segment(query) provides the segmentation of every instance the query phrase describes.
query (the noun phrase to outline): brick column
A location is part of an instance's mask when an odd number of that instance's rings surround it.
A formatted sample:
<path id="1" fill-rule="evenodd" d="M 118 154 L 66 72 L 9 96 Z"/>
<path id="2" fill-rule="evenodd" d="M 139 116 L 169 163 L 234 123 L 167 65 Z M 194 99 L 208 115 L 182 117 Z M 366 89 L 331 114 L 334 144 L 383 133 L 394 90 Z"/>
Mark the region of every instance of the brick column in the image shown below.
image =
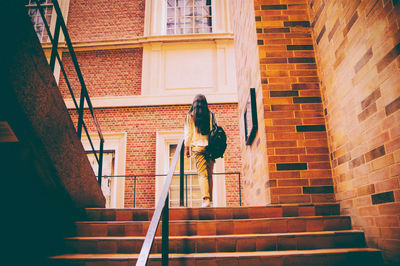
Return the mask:
<path id="1" fill-rule="evenodd" d="M 259 53 L 267 143 L 271 198 L 271 203 L 304 203 L 334 201 L 333 189 L 325 123 L 315 56 L 306 0 L 255 0 L 255 15 Z"/>

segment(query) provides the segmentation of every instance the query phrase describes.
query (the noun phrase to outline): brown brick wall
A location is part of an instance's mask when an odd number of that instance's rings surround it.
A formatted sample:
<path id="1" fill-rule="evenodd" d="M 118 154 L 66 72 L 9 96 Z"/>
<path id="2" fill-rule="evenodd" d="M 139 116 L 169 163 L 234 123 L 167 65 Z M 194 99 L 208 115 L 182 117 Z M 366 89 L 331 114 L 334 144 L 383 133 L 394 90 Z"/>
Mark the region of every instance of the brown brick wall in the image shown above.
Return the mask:
<path id="1" fill-rule="evenodd" d="M 334 197 L 324 116 L 314 51 L 311 24 L 309 20 L 307 0 L 255 0 L 255 17 L 260 63 L 261 77 L 268 156 L 268 163 L 272 203 L 326 202 L 333 201 Z"/>
<path id="2" fill-rule="evenodd" d="M 332 161 L 332 167 L 335 186 L 336 198 L 341 204 L 342 213 L 352 216 L 353 227 L 365 230 L 368 246 L 382 248 L 387 261 L 400 263 L 400 111 L 400 55 L 400 4 L 398 0 L 370 1 L 332 1 L 314 0 L 309 2 L 320 74 L 322 82 L 323 102 L 326 113 L 329 145 Z"/>
<path id="3" fill-rule="evenodd" d="M 155 174 L 156 154 L 156 132 L 160 130 L 183 130 L 183 125 L 185 116 L 189 108 L 188 106 L 156 106 L 154 107 L 118 108 L 96 109 L 96 115 L 103 132 L 111 133 L 114 132 L 127 132 L 126 175 L 151 175 Z M 228 146 L 224 158 L 225 172 L 240 172 L 241 168 L 241 162 L 239 140 L 239 132 L 237 104 L 216 104 L 210 105 L 210 109 L 216 114 L 218 124 L 224 128 L 227 134 L 227 139 Z M 155 179 L 139 177 L 137 183 L 137 196 L 136 207 L 154 207 L 155 199 Z M 226 184 L 227 206 L 239 206 L 239 201 L 238 179 L 237 175 L 226 175 Z M 133 193 L 134 179 L 127 176 L 125 186 L 125 207 L 133 207 Z M 91 133 L 95 131 L 88 114 L 86 114 L 87 122 Z M 75 111 L 71 111 L 74 123 L 76 126 L 76 116 Z"/>
<path id="4" fill-rule="evenodd" d="M 92 1 L 70 0 L 67 25 L 72 42 L 93 41 L 127 39 L 139 36 L 143 36 L 144 24 L 145 0 L 124 0 L 114 1 L 102 0 Z"/>
<path id="5" fill-rule="evenodd" d="M 131 48 L 127 49 L 104 50 L 84 51 L 76 52 L 78 62 L 85 81 L 86 86 L 91 97 L 117 96 L 125 96 L 140 95 L 141 91 L 142 61 L 143 48 Z M 73 89 L 75 97 L 79 100 L 80 90 L 80 84 L 73 64 L 69 53 L 63 53 L 62 61 L 67 74 L 67 77 Z M 60 74 L 60 82 L 59 87 L 64 98 L 71 98 L 69 91 L 62 74 Z"/>
<path id="6" fill-rule="evenodd" d="M 257 36 L 255 31 L 254 10 L 254 6 L 252 1 L 233 0 L 231 9 L 232 23 L 233 30 L 235 34 L 235 57 L 237 69 L 237 82 L 240 114 L 239 119 L 240 126 L 241 154 L 243 162 L 243 184 L 244 188 L 243 192 L 245 205 L 264 205 L 270 203 L 269 187 L 268 177 L 266 143 L 264 120 L 264 108 L 262 100 L 262 91 L 259 67 L 259 61 L 257 49 Z M 258 124 L 258 130 L 252 145 L 245 145 L 244 118 L 244 109 L 250 92 L 250 88 L 256 88 L 256 93 Z M 250 27 L 254 30 L 249 30 Z"/>

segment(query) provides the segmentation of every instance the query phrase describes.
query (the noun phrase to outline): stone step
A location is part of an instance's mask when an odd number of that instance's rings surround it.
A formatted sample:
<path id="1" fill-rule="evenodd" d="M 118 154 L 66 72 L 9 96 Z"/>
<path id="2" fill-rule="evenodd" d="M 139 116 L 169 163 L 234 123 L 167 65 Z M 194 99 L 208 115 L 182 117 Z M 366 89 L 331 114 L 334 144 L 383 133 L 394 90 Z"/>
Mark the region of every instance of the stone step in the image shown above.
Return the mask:
<path id="1" fill-rule="evenodd" d="M 298 233 L 264 234 L 257 234 L 198 236 L 188 236 L 170 237 L 169 244 L 171 253 L 181 253 L 185 254 L 192 253 L 229 252 L 266 251 L 285 250 L 300 250 L 338 248 L 357 248 L 366 247 L 363 231 L 349 230 L 347 231 L 305 232 Z M 66 253 L 78 253 L 82 254 L 89 253 L 95 254 L 106 253 L 139 253 L 145 237 L 73 237 L 66 239 Z M 152 253 L 161 253 L 161 237 L 156 237 L 153 246 Z"/>
<path id="2" fill-rule="evenodd" d="M 197 220 L 242 219 L 260 218 L 283 217 L 314 216 L 319 216 L 340 215 L 340 209 L 339 204 L 333 203 L 326 203 L 322 204 L 293 204 L 277 205 L 253 207 L 226 207 L 204 208 L 170 208 L 170 220 Z M 151 220 L 154 210 L 153 208 L 141 209 L 111 209 L 90 208 L 86 209 L 87 221 L 147 221 Z"/>
<path id="3" fill-rule="evenodd" d="M 208 220 L 192 220 L 170 221 L 169 226 L 169 236 L 213 235 L 251 234 L 281 233 L 296 232 L 311 232 L 324 231 L 347 230 L 351 230 L 351 224 L 350 217 L 346 216 L 311 216 L 307 217 L 293 217 L 246 219 Z M 148 221 L 86 221 L 84 222 L 76 222 L 76 236 L 144 236 L 147 232 L 150 222 Z M 161 222 L 158 228 L 157 235 L 160 236 L 161 230 Z"/>
<path id="4" fill-rule="evenodd" d="M 267 251 L 245 252 L 230 252 L 210 253 L 188 254 L 175 254 L 173 253 L 169 255 L 169 261 L 170 265 L 228 265 L 232 266 L 241 265 L 245 266 L 254 265 L 329 265 L 352 266 L 356 265 L 371 266 L 383 265 L 381 254 L 379 250 L 368 248 L 342 248 L 338 249 L 297 250 L 283 251 Z M 109 266 L 134 265 L 138 257 L 138 254 L 64 254 L 66 255 L 54 256 L 50 258 L 51 265 L 64 265 L 95 266 L 105 265 Z M 161 254 L 151 254 L 148 265 L 161 265 Z"/>

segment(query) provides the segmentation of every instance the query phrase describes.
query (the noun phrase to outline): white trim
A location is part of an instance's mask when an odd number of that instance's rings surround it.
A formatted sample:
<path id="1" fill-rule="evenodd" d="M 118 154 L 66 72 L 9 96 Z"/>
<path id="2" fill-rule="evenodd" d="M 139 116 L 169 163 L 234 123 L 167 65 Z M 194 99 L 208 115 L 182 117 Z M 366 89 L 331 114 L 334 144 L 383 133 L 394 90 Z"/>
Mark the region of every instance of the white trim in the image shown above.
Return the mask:
<path id="1" fill-rule="evenodd" d="M 147 36 L 143 36 L 135 38 L 120 40 L 108 40 L 94 41 L 74 42 L 72 43 L 75 51 L 100 50 L 114 49 L 135 48 L 142 47 L 146 44 L 159 43 L 171 43 L 178 42 L 182 43 L 187 42 L 199 42 L 203 41 L 205 42 L 221 40 L 234 40 L 234 35 L 231 33 L 210 33 L 206 34 L 168 35 Z M 68 51 L 67 47 L 65 43 L 60 41 L 58 48 L 59 53 Z M 42 48 L 46 51 L 51 49 L 51 44 L 47 43 L 42 43 Z"/>
<path id="2" fill-rule="evenodd" d="M 151 95 L 129 96 L 101 97 L 91 97 L 91 101 L 94 108 L 124 107 L 150 106 L 169 105 L 185 105 L 192 104 L 195 94 L 185 95 L 176 95 L 155 96 Z M 237 94 L 233 93 L 228 93 L 226 94 L 220 93 L 218 94 L 205 94 L 206 97 L 209 104 L 226 103 L 238 103 L 238 98 Z M 64 99 L 66 105 L 68 109 L 75 109 L 72 99 Z M 201 89 L 197 92 L 201 94 Z"/>

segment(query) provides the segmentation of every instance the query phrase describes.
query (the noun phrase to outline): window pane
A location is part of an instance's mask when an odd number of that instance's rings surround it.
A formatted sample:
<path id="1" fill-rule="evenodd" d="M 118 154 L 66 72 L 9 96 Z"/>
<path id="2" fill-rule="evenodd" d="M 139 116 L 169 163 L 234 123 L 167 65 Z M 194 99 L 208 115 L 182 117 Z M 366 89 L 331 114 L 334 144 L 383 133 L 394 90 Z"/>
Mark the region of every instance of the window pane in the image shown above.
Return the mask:
<path id="1" fill-rule="evenodd" d="M 31 16 L 35 16 L 38 12 L 39 11 L 35 8 L 30 8 L 29 11 L 29 15 Z"/>
<path id="2" fill-rule="evenodd" d="M 175 15 L 175 9 L 173 8 L 168 8 L 167 11 L 167 17 L 174 17 Z"/>
<path id="3" fill-rule="evenodd" d="M 176 0 L 177 7 L 178 6 L 184 6 L 185 2 L 185 0 Z"/>
<path id="4" fill-rule="evenodd" d="M 202 8 L 202 15 L 205 16 L 210 16 L 211 14 L 211 7 L 207 6 L 206 6 Z"/>
<path id="5" fill-rule="evenodd" d="M 183 31 L 184 34 L 192 34 L 193 33 L 193 29 L 191 28 L 184 28 Z"/>
<path id="6" fill-rule="evenodd" d="M 195 27 L 202 27 L 207 25 L 207 18 L 203 18 L 197 17 L 195 19 Z"/>
<path id="7" fill-rule="evenodd" d="M 213 30 L 209 27 L 205 28 L 201 28 L 199 29 L 199 33 L 211 33 L 212 31 Z"/>
<path id="8" fill-rule="evenodd" d="M 193 19 L 190 17 L 185 17 L 183 20 L 185 24 L 185 26 L 183 27 L 190 28 L 193 26 Z"/>
<path id="9" fill-rule="evenodd" d="M 169 7 L 174 7 L 175 5 L 175 0 L 168 0 L 167 3 Z"/>
<path id="10" fill-rule="evenodd" d="M 174 157 L 173 156 L 176 150 L 177 146 L 176 144 L 171 144 L 170 147 L 170 157 Z"/>
<path id="11" fill-rule="evenodd" d="M 203 8 L 199 7 L 195 7 L 194 10 L 194 16 L 203 16 L 203 13 L 202 15 Z"/>
<path id="12" fill-rule="evenodd" d="M 175 19 L 173 18 L 168 18 L 167 21 L 167 28 L 174 28 L 175 23 Z"/>
<path id="13" fill-rule="evenodd" d="M 186 7 L 184 10 L 184 16 L 193 16 L 193 7 Z"/>

